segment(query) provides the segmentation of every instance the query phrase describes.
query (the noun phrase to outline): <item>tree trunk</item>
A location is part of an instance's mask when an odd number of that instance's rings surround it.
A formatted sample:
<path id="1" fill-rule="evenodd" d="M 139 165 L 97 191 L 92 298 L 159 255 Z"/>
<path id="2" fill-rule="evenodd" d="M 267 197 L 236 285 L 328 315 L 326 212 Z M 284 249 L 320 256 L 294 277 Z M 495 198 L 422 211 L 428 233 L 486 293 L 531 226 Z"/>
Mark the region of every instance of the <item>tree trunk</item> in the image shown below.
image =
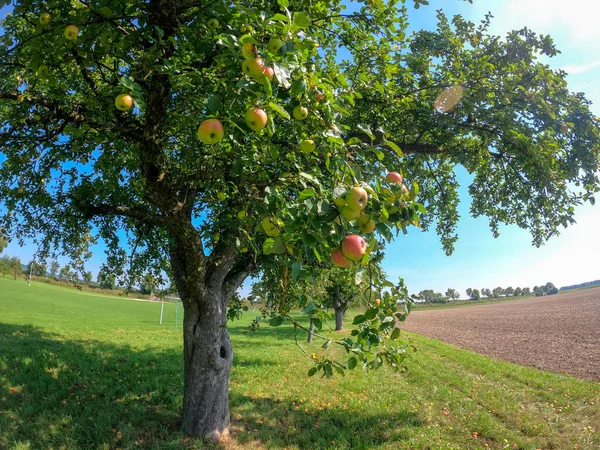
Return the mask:
<path id="1" fill-rule="evenodd" d="M 336 287 L 334 294 L 334 300 L 335 322 L 336 324 L 335 331 L 343 331 L 343 320 L 344 314 L 347 308 L 347 302 L 342 301 L 339 291 L 339 288 Z"/>
<path id="2" fill-rule="evenodd" d="M 216 440 L 229 433 L 230 418 L 228 405 L 229 379 L 233 356 L 233 352 L 226 326 L 226 307 L 219 307 L 226 304 L 220 292 L 211 292 L 201 287 L 202 294 L 212 296 L 201 304 L 194 302 L 186 302 L 184 313 L 184 383 L 183 432 L 189 436 L 196 436 L 212 440 Z"/>
<path id="3" fill-rule="evenodd" d="M 173 249 L 170 260 L 176 285 L 184 306 L 184 389 L 182 429 L 185 435 L 214 441 L 228 435 L 230 423 L 229 404 L 229 380 L 233 357 L 233 352 L 227 329 L 227 304 L 235 289 L 228 289 L 224 284 L 224 277 L 228 271 L 226 261 L 220 267 L 222 272 L 207 269 L 193 249 L 183 244 Z"/>
<path id="4" fill-rule="evenodd" d="M 307 340 L 308 343 L 311 343 L 313 338 L 314 330 L 314 320 L 311 316 L 310 320 L 309 329 Z"/>

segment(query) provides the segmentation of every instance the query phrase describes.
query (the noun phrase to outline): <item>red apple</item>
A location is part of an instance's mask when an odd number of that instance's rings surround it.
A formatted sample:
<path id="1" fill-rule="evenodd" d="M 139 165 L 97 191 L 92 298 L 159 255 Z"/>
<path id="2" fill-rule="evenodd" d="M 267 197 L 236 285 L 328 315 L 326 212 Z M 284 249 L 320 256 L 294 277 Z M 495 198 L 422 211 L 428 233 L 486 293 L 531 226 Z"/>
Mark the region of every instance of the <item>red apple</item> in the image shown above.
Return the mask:
<path id="1" fill-rule="evenodd" d="M 266 126 L 268 117 L 265 111 L 259 108 L 251 108 L 246 112 L 245 117 L 245 122 L 249 128 L 255 131 L 260 131 Z"/>
<path id="2" fill-rule="evenodd" d="M 206 144 L 213 144 L 217 143 L 222 139 L 224 134 L 224 130 L 221 122 L 217 119 L 210 119 L 202 122 L 199 127 L 198 131 L 198 135 L 201 141 Z"/>
<path id="3" fill-rule="evenodd" d="M 358 235 L 349 235 L 343 240 L 342 245 L 342 251 L 344 256 L 349 259 L 353 261 L 359 261 L 366 254 L 367 250 L 367 244 L 364 238 Z"/>
<path id="4" fill-rule="evenodd" d="M 368 195 L 365 189 L 358 186 L 354 186 L 345 197 L 348 207 L 355 210 L 359 211 L 364 209 L 367 205 L 368 201 Z"/>
<path id="5" fill-rule="evenodd" d="M 331 260 L 333 264 L 339 267 L 348 267 L 352 265 L 352 261 L 345 257 L 340 249 L 336 249 L 332 252 L 331 256 Z"/>
<path id="6" fill-rule="evenodd" d="M 403 182 L 403 178 L 399 173 L 395 172 L 390 172 L 386 177 L 386 182 L 389 184 L 399 184 Z"/>

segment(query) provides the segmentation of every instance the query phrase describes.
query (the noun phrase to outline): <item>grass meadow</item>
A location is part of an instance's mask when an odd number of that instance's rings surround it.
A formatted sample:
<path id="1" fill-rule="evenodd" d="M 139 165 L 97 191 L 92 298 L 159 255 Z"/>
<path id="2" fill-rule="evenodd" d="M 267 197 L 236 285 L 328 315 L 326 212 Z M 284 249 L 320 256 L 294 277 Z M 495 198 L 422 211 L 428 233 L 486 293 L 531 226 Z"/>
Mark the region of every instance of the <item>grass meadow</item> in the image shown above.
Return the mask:
<path id="1" fill-rule="evenodd" d="M 230 392 L 232 436 L 227 443 L 207 445 L 183 438 L 179 428 L 182 399 L 182 331 L 175 328 L 175 306 L 165 305 L 165 323 L 158 325 L 160 304 L 104 297 L 39 283 L 28 286 L 24 280 L 0 279 L 0 449 L 178 449 L 185 448 L 282 449 L 600 449 L 600 384 L 498 361 L 427 338 L 410 335 L 418 349 L 408 361 L 409 371 L 400 375 L 385 368 L 374 372 L 355 371 L 332 379 L 306 377 L 311 362 L 294 346 L 291 326 L 262 327 L 254 334 L 247 328 L 256 314 L 247 312 L 242 320 L 229 324 L 235 353 Z M 318 342 L 308 346 L 309 352 L 320 350 Z"/>

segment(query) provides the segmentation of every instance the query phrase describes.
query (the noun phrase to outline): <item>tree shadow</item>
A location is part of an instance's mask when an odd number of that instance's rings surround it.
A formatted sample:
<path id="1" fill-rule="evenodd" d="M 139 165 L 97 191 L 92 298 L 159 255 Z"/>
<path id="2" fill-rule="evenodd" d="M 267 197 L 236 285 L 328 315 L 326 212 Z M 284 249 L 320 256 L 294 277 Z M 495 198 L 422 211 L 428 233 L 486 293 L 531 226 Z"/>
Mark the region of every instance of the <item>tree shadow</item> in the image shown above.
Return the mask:
<path id="1" fill-rule="evenodd" d="M 238 444 L 249 446 L 256 442 L 266 444 L 268 448 L 280 448 L 291 447 L 310 450 L 320 448 L 371 449 L 380 445 L 409 439 L 412 433 L 411 429 L 422 426 L 423 422 L 416 413 L 408 411 L 383 412 L 379 411 L 371 414 L 357 413 L 339 404 L 330 404 L 317 407 L 298 401 L 281 400 L 276 398 L 253 397 L 231 392 L 230 399 L 232 410 L 232 434 Z"/>
<path id="2" fill-rule="evenodd" d="M 143 350 L 96 341 L 69 341 L 60 336 L 30 326 L 0 324 L 0 448 L 75 448 L 80 449 L 147 448 L 215 448 L 192 440 L 184 439 L 180 429 L 183 385 L 183 363 L 181 349 Z M 232 441 L 235 448 L 296 446 L 303 449 L 328 447 L 343 448 L 365 448 L 407 437 L 407 429 L 422 425 L 419 417 L 410 412 L 358 414 L 335 404 L 328 408 L 320 409 L 293 401 L 244 395 L 232 388 L 230 395 L 232 418 Z M 277 365 L 272 361 L 242 356 L 236 357 L 236 368 L 259 368 Z M 228 448 L 231 444 L 222 444 L 218 448 Z"/>

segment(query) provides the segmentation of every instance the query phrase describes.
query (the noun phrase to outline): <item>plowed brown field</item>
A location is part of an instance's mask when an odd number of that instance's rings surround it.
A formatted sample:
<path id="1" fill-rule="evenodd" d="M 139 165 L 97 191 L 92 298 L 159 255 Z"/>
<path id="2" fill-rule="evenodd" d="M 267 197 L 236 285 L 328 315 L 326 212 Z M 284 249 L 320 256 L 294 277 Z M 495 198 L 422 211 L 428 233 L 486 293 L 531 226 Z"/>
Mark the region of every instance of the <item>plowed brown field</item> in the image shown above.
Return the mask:
<path id="1" fill-rule="evenodd" d="M 568 374 L 576 377 L 600 381 L 600 287 L 569 292 L 551 296 L 530 298 L 493 304 L 433 310 L 413 311 L 406 320 L 404 329 L 430 337 L 500 359 L 551 371 Z"/>

